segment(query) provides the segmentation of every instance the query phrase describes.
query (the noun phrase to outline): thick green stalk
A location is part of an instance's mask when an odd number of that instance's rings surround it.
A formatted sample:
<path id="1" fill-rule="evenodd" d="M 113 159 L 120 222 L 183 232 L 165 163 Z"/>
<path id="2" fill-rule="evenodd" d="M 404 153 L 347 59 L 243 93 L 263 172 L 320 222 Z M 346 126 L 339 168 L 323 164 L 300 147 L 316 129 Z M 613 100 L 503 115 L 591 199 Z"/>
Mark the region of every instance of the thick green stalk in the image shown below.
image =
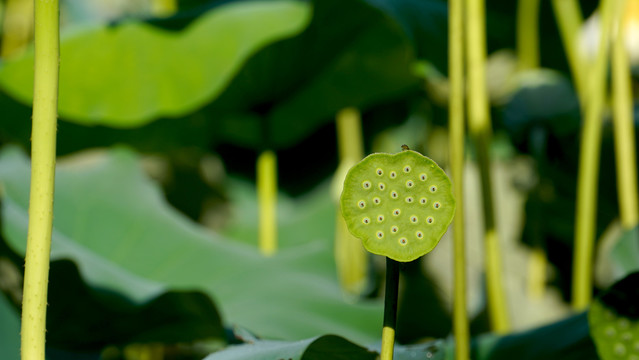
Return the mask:
<path id="1" fill-rule="evenodd" d="M 455 360 L 468 360 L 470 355 L 469 323 L 466 302 L 466 268 L 463 195 L 464 140 L 464 94 L 463 23 L 463 0 L 449 0 L 449 71 L 450 87 L 449 118 L 450 136 L 449 149 L 452 180 L 456 203 L 455 219 L 453 223 L 454 231 L 454 284 L 453 327 L 455 339 Z"/>
<path id="2" fill-rule="evenodd" d="M 381 360 L 392 360 L 394 353 L 394 342 L 396 327 L 399 280 L 399 264 L 398 262 L 387 257 L 386 260 L 386 276 L 385 289 L 384 312 L 381 349 Z"/>
<path id="3" fill-rule="evenodd" d="M 624 229 L 633 229 L 639 222 L 639 209 L 637 187 L 636 146 L 635 133 L 633 127 L 633 106 L 631 76 L 629 61 L 624 42 L 624 23 L 621 22 L 613 43 L 612 64 L 612 87 L 613 113 L 617 177 L 617 184 L 621 223 Z"/>
<path id="4" fill-rule="evenodd" d="M 277 195 L 277 173 L 276 156 L 274 152 L 270 150 L 265 150 L 258 156 L 257 165 L 257 187 L 259 210 L 259 248 L 262 253 L 267 256 L 274 254 L 277 250 L 277 219 L 276 215 Z"/>
<path id="5" fill-rule="evenodd" d="M 586 78 L 583 67 L 585 66 L 582 57 L 579 56 L 578 47 L 578 39 L 579 31 L 582 25 L 583 20 L 580 6 L 578 0 L 552 0 L 553 9 L 558 24 L 563 45 L 576 89 L 579 96 L 583 101 L 586 90 Z"/>
<path id="6" fill-rule="evenodd" d="M 0 43 L 0 56 L 4 58 L 12 56 L 19 56 L 30 42 L 33 29 L 33 19 L 34 4 L 33 0 L 8 0 L 5 4 L 5 10 L 3 15 L 2 32 L 2 40 Z"/>
<path id="7" fill-rule="evenodd" d="M 525 70 L 538 68 L 540 60 L 539 51 L 539 34 L 538 30 L 539 6 L 540 0 L 519 0 L 517 11 L 517 47 L 519 67 L 520 70 Z"/>
<path id="8" fill-rule="evenodd" d="M 622 1 L 616 0 L 602 0 L 600 7 L 602 14 L 601 21 L 599 46 L 594 66 L 588 71 L 589 77 L 587 101 L 583 104 L 585 117 L 582 129 L 577 189 L 575 236 L 572 291 L 572 305 L 575 310 L 584 310 L 589 304 L 592 297 L 592 272 L 593 250 L 597 216 L 597 200 L 598 176 L 600 160 L 601 136 L 601 124 L 606 93 L 606 73 L 608 65 L 609 45 L 611 25 L 616 12 L 614 7 Z"/>
<path id="9" fill-rule="evenodd" d="M 160 17 L 164 17 L 173 15 L 178 9 L 178 0 L 153 0 L 151 4 L 152 8 L 152 15 Z"/>
<path id="10" fill-rule="evenodd" d="M 492 328 L 495 332 L 502 333 L 508 332 L 510 328 L 510 323 L 505 293 L 501 276 L 503 272 L 501 262 L 501 253 L 495 224 L 490 161 L 488 148 L 491 141 L 492 133 L 489 111 L 485 69 L 486 58 L 485 7 L 483 0 L 466 0 L 466 32 L 468 87 L 468 101 L 469 131 L 476 148 L 480 169 L 482 196 L 484 215 L 486 278 L 489 314 Z"/>
<path id="11" fill-rule="evenodd" d="M 358 296 L 362 294 L 367 284 L 368 262 L 369 256 L 362 244 L 361 240 L 352 235 L 348 230 L 344 219 L 339 210 L 339 195 L 342 191 L 344 179 L 348 170 L 363 158 L 364 153 L 360 115 L 358 110 L 354 108 L 346 108 L 338 112 L 336 118 L 338 145 L 340 163 L 335 176 L 334 188 L 336 201 L 338 208 L 336 220 L 335 248 L 334 250 L 338 275 L 342 289 L 347 294 Z"/>
<path id="12" fill-rule="evenodd" d="M 48 277 L 52 229 L 56 147 L 56 131 L 58 92 L 59 54 L 59 5 L 57 0 L 35 0 L 35 51 L 32 141 L 32 159 L 28 233 L 25 260 L 25 272 L 22 309 L 21 352 L 22 359 L 41 360 L 45 358 L 45 337 Z"/>

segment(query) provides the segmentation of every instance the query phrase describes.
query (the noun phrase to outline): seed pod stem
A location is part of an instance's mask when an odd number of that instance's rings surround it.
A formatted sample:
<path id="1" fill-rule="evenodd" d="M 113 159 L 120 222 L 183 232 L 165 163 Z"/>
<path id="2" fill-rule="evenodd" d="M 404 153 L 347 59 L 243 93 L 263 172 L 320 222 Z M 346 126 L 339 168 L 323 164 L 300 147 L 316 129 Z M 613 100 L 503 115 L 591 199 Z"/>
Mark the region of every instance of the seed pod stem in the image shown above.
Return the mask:
<path id="1" fill-rule="evenodd" d="M 381 360 L 392 360 L 394 351 L 394 342 L 397 317 L 398 292 L 399 282 L 399 263 L 391 258 L 386 257 L 386 277 L 385 288 L 384 311 L 381 351 Z"/>

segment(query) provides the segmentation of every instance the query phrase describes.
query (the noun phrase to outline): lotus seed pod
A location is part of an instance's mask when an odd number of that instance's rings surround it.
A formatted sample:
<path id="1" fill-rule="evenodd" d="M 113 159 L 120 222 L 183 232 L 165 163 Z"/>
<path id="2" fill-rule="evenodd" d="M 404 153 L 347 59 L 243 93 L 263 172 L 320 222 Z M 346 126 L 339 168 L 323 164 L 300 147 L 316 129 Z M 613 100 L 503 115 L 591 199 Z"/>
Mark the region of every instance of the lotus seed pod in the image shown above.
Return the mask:
<path id="1" fill-rule="evenodd" d="M 600 297 L 593 302 L 588 313 L 590 332 L 596 346 L 598 353 L 602 360 L 617 359 L 632 359 L 639 360 L 639 309 L 637 305 L 639 301 L 639 273 L 633 273 L 615 284 Z"/>
<path id="2" fill-rule="evenodd" d="M 452 193 L 450 179 L 434 161 L 414 151 L 406 150 L 396 154 L 377 153 L 369 155 L 350 169 L 345 179 L 343 191 L 340 199 L 342 214 L 351 233 L 362 240 L 364 247 L 371 253 L 382 255 L 401 262 L 413 261 L 429 252 L 436 246 L 451 222 L 455 212 L 455 201 Z"/>

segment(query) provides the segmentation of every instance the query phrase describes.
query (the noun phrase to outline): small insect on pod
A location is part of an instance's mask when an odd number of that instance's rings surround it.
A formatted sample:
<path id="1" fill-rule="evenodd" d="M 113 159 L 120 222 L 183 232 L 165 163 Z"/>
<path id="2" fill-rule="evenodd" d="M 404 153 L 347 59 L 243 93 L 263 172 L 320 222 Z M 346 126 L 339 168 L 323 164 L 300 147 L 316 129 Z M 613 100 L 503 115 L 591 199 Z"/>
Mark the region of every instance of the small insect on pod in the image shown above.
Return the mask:
<path id="1" fill-rule="evenodd" d="M 455 210 L 455 202 L 452 192 L 450 179 L 439 166 L 430 159 L 414 151 L 405 150 L 395 154 L 378 153 L 370 155 L 351 168 L 346 177 L 340 203 L 343 216 L 350 232 L 361 240 L 365 248 L 372 253 L 385 256 L 397 261 L 406 262 L 414 260 L 431 251 L 437 244 L 451 223 Z"/>

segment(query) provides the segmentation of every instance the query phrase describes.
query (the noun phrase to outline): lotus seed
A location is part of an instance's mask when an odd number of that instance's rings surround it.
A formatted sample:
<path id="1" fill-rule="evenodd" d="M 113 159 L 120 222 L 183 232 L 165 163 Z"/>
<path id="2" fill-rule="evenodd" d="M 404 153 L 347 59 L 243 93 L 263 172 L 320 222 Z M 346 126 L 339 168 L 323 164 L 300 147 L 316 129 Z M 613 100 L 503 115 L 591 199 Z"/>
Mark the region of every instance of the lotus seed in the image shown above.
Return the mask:
<path id="1" fill-rule="evenodd" d="M 439 209 L 441 206 L 442 205 L 438 202 L 436 202 L 433 204 L 433 208 L 435 209 Z"/>
<path id="2" fill-rule="evenodd" d="M 374 199 L 373 197 L 373 202 L 378 205 L 379 204 L 381 203 L 381 199 L 379 197 L 375 197 Z"/>
<path id="3" fill-rule="evenodd" d="M 378 215 L 377 220 L 377 221 L 381 223 L 382 222 L 384 221 L 384 216 L 382 215 Z"/>
<path id="4" fill-rule="evenodd" d="M 390 178 L 392 179 L 396 178 L 396 174 L 397 175 L 395 171 L 391 171 L 390 174 Z"/>
<path id="5" fill-rule="evenodd" d="M 413 197 L 409 196 L 410 197 L 406 197 L 405 200 L 407 203 L 412 203 L 413 201 Z"/>
<path id="6" fill-rule="evenodd" d="M 430 224 L 432 224 L 434 222 L 434 218 L 430 216 L 427 218 L 427 223 Z"/>
<path id="7" fill-rule="evenodd" d="M 633 347 L 635 351 L 639 351 L 639 341 L 635 341 L 633 344 Z"/>
<path id="8" fill-rule="evenodd" d="M 427 176 L 427 175 L 423 173 L 421 174 L 420 175 L 420 180 L 422 181 L 426 181 L 428 177 Z"/>
<path id="9" fill-rule="evenodd" d="M 379 183 L 378 185 L 379 189 L 383 191 L 384 189 L 385 191 L 385 184 L 383 183 Z"/>
<path id="10" fill-rule="evenodd" d="M 411 171 L 411 167 L 407 165 L 404 167 L 404 172 L 407 173 L 409 173 Z"/>
<path id="11" fill-rule="evenodd" d="M 621 339 L 625 341 L 630 341 L 632 338 L 632 334 L 629 332 L 624 332 L 626 333 L 621 334 Z"/>
<path id="12" fill-rule="evenodd" d="M 384 234 L 382 231 L 378 231 L 377 234 L 376 234 L 379 239 L 383 238 Z"/>
<path id="13" fill-rule="evenodd" d="M 419 239 L 422 239 L 423 237 L 423 233 L 421 231 L 417 231 L 416 233 L 416 237 Z"/>
<path id="14" fill-rule="evenodd" d="M 605 331 L 606 336 L 610 337 L 614 337 L 616 334 L 616 329 L 612 326 L 610 326 L 606 328 Z"/>
<path id="15" fill-rule="evenodd" d="M 626 329 L 628 328 L 630 324 L 628 320 L 629 319 L 624 318 L 620 318 L 618 321 L 618 327 L 622 329 Z"/>
<path id="16" fill-rule="evenodd" d="M 437 187 L 435 185 L 431 185 L 429 189 L 432 193 L 435 193 L 437 191 Z"/>
<path id="17" fill-rule="evenodd" d="M 614 353 L 619 356 L 622 356 L 626 354 L 626 347 L 621 343 L 616 343 L 614 346 Z"/>
<path id="18" fill-rule="evenodd" d="M 391 193 L 391 197 L 394 199 L 398 198 L 398 193 L 396 191 L 392 191 Z"/>
<path id="19" fill-rule="evenodd" d="M 366 217 L 365 216 L 362 220 L 363 223 L 365 224 L 369 224 L 370 222 L 370 218 Z"/>
<path id="20" fill-rule="evenodd" d="M 418 217 L 414 215 L 413 214 L 410 218 L 410 221 L 414 223 L 417 223 L 418 221 Z"/>
<path id="21" fill-rule="evenodd" d="M 407 243 L 407 239 L 403 237 L 399 239 L 400 246 L 401 245 L 406 245 Z"/>
<path id="22" fill-rule="evenodd" d="M 408 180 L 406 183 L 406 187 L 408 188 L 412 188 L 414 186 L 414 182 L 412 180 Z"/>
<path id="23" fill-rule="evenodd" d="M 358 206 L 362 209 L 364 209 L 366 205 L 365 201 L 364 200 L 360 200 L 358 203 Z"/>
<path id="24" fill-rule="evenodd" d="M 364 181 L 362 184 L 363 188 L 366 189 L 370 189 L 371 187 L 371 182 L 369 181 Z"/>
<path id="25" fill-rule="evenodd" d="M 391 228 L 391 232 L 396 233 L 398 232 L 399 228 L 396 226 L 392 226 Z"/>
<path id="26" fill-rule="evenodd" d="M 420 199 L 420 203 L 422 204 L 426 204 L 427 203 L 427 199 L 423 197 Z"/>
<path id="27" fill-rule="evenodd" d="M 399 216 L 401 212 L 400 209 L 394 209 L 393 211 L 393 215 L 395 216 Z"/>
<path id="28" fill-rule="evenodd" d="M 378 176 L 382 176 L 383 174 L 383 170 L 381 168 L 377 168 L 376 172 Z"/>

